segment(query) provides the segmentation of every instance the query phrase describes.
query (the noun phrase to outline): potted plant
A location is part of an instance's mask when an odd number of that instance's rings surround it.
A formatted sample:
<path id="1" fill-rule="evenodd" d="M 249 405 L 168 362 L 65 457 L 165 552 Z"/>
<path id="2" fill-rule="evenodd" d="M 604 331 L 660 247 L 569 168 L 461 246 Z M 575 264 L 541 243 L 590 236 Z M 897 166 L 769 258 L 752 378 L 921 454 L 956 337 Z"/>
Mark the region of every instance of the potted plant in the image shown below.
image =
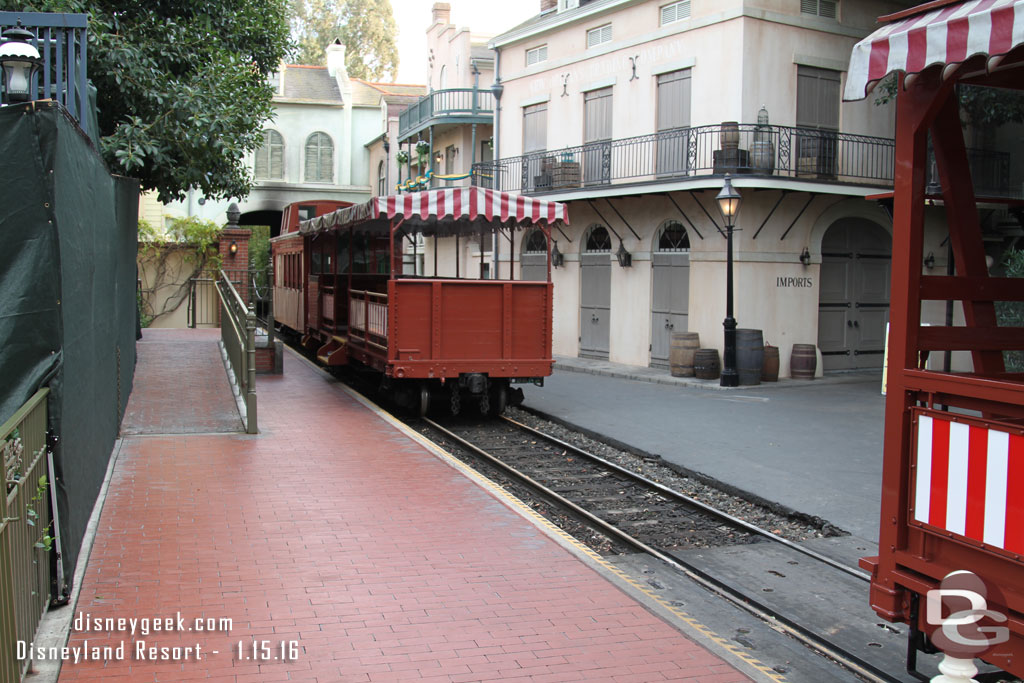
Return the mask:
<path id="1" fill-rule="evenodd" d="M 405 165 L 409 160 L 409 153 L 403 150 L 399 150 L 396 155 L 396 160 L 399 165 Z"/>
<path id="2" fill-rule="evenodd" d="M 423 140 L 421 140 L 416 143 L 416 150 L 419 160 L 419 165 L 421 166 L 425 165 L 430 151 L 430 146 L 428 142 Z"/>

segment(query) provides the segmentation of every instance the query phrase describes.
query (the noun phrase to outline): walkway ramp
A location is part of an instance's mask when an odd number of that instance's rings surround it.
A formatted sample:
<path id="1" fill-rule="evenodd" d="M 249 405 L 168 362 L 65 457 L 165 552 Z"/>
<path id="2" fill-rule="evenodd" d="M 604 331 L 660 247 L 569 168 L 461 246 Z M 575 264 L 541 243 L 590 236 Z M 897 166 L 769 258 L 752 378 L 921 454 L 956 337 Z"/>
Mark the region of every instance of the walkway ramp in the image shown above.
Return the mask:
<path id="1" fill-rule="evenodd" d="M 160 329 L 146 328 L 137 346 L 138 361 L 134 386 L 121 427 L 121 436 L 132 435 L 221 433 L 245 432 L 245 428 L 239 414 L 219 348 L 220 329 Z"/>

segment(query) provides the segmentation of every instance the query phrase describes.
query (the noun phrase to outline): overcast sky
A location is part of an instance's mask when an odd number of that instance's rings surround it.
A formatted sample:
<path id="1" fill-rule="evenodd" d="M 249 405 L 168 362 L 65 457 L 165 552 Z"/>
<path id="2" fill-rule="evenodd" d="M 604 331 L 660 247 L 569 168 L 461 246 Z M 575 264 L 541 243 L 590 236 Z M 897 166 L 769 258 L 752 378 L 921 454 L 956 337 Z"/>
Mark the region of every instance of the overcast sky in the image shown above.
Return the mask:
<path id="1" fill-rule="evenodd" d="M 394 16 L 398 25 L 399 34 L 397 38 L 400 62 L 396 81 L 400 83 L 427 84 L 427 63 L 426 32 L 431 20 L 431 9 L 435 0 L 391 0 Z M 451 22 L 458 27 L 468 27 L 473 34 L 496 35 L 513 27 L 539 12 L 540 0 L 446 0 L 451 6 Z"/>

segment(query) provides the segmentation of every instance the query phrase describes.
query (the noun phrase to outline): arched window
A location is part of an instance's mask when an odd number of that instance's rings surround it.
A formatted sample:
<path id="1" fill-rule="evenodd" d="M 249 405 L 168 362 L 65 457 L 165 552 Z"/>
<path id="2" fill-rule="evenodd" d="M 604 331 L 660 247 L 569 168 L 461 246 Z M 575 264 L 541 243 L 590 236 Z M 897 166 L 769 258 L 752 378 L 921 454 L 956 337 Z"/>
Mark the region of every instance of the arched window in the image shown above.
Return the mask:
<path id="1" fill-rule="evenodd" d="M 305 150 L 305 182 L 333 183 L 333 143 L 329 135 L 323 132 L 315 132 L 307 138 Z"/>
<path id="2" fill-rule="evenodd" d="M 544 254 L 547 250 L 547 239 L 541 229 L 535 228 L 524 239 L 523 253 L 528 254 Z"/>
<path id="3" fill-rule="evenodd" d="M 657 244 L 657 251 L 662 252 L 684 252 L 690 250 L 690 243 L 687 232 L 682 224 L 676 221 L 666 221 L 663 225 Z"/>
<path id="4" fill-rule="evenodd" d="M 443 65 L 440 70 L 439 83 L 439 89 L 447 89 L 447 69 L 446 65 Z"/>
<path id="5" fill-rule="evenodd" d="M 255 176 L 256 180 L 265 179 L 283 179 L 283 150 L 284 146 L 282 136 L 276 131 L 269 129 L 263 131 L 263 142 L 260 148 L 255 152 Z"/>
<path id="6" fill-rule="evenodd" d="M 380 161 L 378 167 L 378 196 L 384 196 L 388 194 L 386 184 L 386 166 L 384 161 Z"/>
<path id="7" fill-rule="evenodd" d="M 604 226 L 598 225 L 594 225 L 589 228 L 585 242 L 585 251 L 589 253 L 598 252 L 611 252 L 611 240 L 608 231 Z"/>

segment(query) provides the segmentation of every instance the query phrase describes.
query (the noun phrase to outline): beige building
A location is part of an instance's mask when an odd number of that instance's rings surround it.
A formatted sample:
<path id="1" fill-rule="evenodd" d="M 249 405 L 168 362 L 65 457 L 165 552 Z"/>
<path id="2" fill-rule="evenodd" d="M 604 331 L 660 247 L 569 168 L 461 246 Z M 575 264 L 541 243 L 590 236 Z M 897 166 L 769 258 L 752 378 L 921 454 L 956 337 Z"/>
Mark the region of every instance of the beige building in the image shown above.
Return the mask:
<path id="1" fill-rule="evenodd" d="M 762 329 L 765 341 L 780 347 L 784 377 L 793 343 L 812 343 L 820 348 L 819 370 L 881 367 L 888 307 L 889 219 L 883 206 L 863 198 L 891 190 L 893 151 L 893 109 L 872 102 L 842 103 L 840 97 L 851 46 L 871 31 L 877 16 L 914 4 L 882 1 L 846 2 L 783 0 L 539 0 L 538 16 L 492 39 L 499 85 L 497 162 L 477 164 L 473 182 L 568 203 L 572 226 L 556 236 L 562 263 L 555 271 L 555 353 L 640 365 L 667 365 L 672 332 L 699 332 L 702 346 L 721 350 L 725 312 L 726 241 L 715 198 L 728 172 L 743 199 L 734 234 L 735 314 L 741 328 Z M 509 261 L 517 273 L 532 276 L 537 246 L 528 236 L 498 246 L 496 273 L 506 277 Z"/>

